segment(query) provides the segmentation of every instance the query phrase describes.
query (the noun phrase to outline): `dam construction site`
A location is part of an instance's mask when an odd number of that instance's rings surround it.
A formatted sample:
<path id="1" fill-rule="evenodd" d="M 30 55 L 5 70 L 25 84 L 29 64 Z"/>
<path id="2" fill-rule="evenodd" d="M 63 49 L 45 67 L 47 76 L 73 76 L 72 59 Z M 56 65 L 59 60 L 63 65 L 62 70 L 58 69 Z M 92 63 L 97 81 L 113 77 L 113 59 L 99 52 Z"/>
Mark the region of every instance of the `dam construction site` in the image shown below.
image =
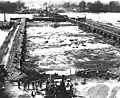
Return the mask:
<path id="1" fill-rule="evenodd" d="M 120 27 L 110 24 L 92 20 L 85 17 L 71 18 L 66 15 L 62 15 L 57 13 L 50 13 L 43 16 L 35 16 L 31 19 L 27 18 L 11 18 L 12 26 L 8 34 L 2 44 L 0 48 L 0 82 L 0 98 L 120 98 Z"/>

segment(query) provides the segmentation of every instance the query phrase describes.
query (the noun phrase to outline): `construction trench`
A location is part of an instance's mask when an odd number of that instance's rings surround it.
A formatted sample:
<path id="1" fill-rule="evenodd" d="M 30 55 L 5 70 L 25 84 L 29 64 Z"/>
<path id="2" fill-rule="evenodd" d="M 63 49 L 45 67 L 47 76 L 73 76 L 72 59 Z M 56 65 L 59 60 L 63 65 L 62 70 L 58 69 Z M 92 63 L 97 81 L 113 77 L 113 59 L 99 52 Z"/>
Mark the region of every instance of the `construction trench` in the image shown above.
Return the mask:
<path id="1" fill-rule="evenodd" d="M 106 36 L 103 35 L 110 31 L 95 29 L 99 27 L 93 27 L 87 28 L 83 20 L 78 20 L 82 22 L 80 23 L 76 22 L 76 20 L 70 19 L 61 19 L 57 21 L 57 18 L 50 21 L 48 17 L 48 21 L 41 21 L 41 19 L 32 19 L 34 20 L 21 19 L 21 22 L 16 24 L 13 28 L 11 34 L 10 31 L 5 41 L 2 46 L 1 51 L 1 65 L 5 65 L 4 69 L 5 68 L 9 74 L 5 79 L 5 87 L 4 85 L 5 91 L 3 92 L 7 93 L 8 98 L 32 98 L 31 95 L 35 95 L 32 93 L 36 92 L 36 98 L 113 98 L 117 98 L 120 94 L 120 84 L 119 80 L 120 69 L 119 64 L 120 66 L 119 58 L 120 60 L 119 37 L 111 33 Z M 52 92 L 53 88 L 56 92 Z M 45 20 L 47 19 L 41 18 Z M 9 50 L 8 48 L 9 45 Z"/>

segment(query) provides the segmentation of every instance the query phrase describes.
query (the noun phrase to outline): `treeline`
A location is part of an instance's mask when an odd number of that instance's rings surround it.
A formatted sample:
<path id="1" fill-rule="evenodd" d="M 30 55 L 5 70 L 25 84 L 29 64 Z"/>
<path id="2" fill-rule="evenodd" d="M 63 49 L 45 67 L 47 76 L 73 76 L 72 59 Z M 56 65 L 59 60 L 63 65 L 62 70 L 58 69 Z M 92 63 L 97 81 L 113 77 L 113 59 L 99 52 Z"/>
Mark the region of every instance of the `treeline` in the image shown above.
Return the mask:
<path id="1" fill-rule="evenodd" d="M 9 13 L 13 13 L 22 9 L 23 8 L 25 8 L 25 3 L 23 2 L 18 1 L 16 2 L 10 3 L 12 2 L 6 1 L 7 2 L 1 1 L 0 4 L 0 10 L 1 14 L 3 12 Z"/>
<path id="2" fill-rule="evenodd" d="M 107 4 L 105 4 L 99 1 L 95 1 L 94 3 L 82 1 L 77 4 L 67 2 L 62 5 L 62 7 L 68 9 L 69 10 L 73 10 L 74 9 L 75 10 L 76 8 L 76 11 L 83 12 L 120 12 L 120 2 L 116 1 L 111 1 Z"/>

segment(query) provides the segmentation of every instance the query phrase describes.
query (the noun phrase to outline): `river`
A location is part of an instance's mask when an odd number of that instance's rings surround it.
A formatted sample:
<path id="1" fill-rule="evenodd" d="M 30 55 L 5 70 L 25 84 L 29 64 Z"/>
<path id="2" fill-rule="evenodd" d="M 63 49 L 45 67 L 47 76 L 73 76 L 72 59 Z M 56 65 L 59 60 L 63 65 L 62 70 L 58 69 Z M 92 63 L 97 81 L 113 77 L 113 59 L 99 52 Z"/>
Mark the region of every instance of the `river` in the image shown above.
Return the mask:
<path id="1" fill-rule="evenodd" d="M 68 15 L 70 17 L 81 17 L 82 15 L 82 17 L 86 16 L 87 19 L 92 19 L 97 21 L 108 22 L 113 23 L 111 24 L 118 25 L 119 27 L 119 22 L 116 21 L 120 20 L 120 13 L 60 13 L 63 15 Z"/>

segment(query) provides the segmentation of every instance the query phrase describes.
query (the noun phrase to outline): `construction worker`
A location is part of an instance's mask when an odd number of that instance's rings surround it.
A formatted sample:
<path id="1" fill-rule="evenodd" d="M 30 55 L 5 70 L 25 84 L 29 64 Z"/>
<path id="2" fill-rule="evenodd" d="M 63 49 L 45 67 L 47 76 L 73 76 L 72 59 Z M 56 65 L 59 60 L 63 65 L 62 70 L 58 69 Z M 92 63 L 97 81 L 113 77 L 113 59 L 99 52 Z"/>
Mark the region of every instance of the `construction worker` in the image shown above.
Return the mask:
<path id="1" fill-rule="evenodd" d="M 18 81 L 18 89 L 20 89 L 20 81 Z"/>
<path id="2" fill-rule="evenodd" d="M 32 97 L 35 98 L 36 93 L 33 91 L 32 90 L 31 95 Z"/>
<path id="3" fill-rule="evenodd" d="M 28 88 L 29 91 L 29 86 L 30 82 L 29 79 L 27 82 Z"/>
<path id="4" fill-rule="evenodd" d="M 27 87 L 27 83 L 25 81 L 24 83 L 24 91 L 26 91 Z"/>
<path id="5" fill-rule="evenodd" d="M 35 81 L 35 89 L 38 90 L 38 81 Z"/>
<path id="6" fill-rule="evenodd" d="M 40 80 L 38 80 L 38 84 L 41 89 L 42 87 L 42 81 Z"/>
<path id="7" fill-rule="evenodd" d="M 33 90 L 35 90 L 35 82 L 33 80 L 32 85 Z"/>

